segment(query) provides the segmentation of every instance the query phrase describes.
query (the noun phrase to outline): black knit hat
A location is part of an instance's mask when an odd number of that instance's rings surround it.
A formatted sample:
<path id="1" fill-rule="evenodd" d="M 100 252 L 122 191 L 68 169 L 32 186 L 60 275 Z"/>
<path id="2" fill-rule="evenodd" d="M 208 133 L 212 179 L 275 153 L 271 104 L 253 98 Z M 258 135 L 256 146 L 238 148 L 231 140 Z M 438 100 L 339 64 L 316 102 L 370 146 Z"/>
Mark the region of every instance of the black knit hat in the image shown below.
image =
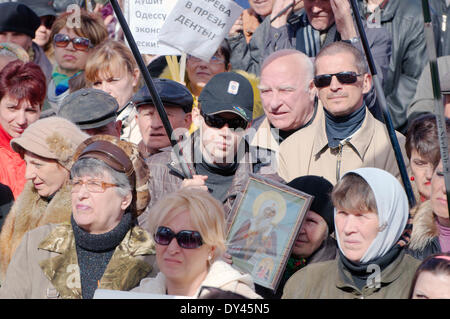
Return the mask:
<path id="1" fill-rule="evenodd" d="M 311 175 L 307 175 L 296 178 L 289 182 L 287 185 L 305 193 L 309 194 L 314 196 L 314 199 L 309 209 L 320 215 L 327 223 L 330 235 L 334 230 L 334 208 L 331 199 L 331 194 L 333 186 L 329 181 L 322 177 Z"/>
<path id="2" fill-rule="evenodd" d="M 22 33 L 27 35 L 34 39 L 35 36 L 35 31 L 39 28 L 40 24 L 40 19 L 32 9 L 25 5 L 20 3 L 12 2 L 5 3 L 0 3 L 0 32 L 13 32 Z"/>

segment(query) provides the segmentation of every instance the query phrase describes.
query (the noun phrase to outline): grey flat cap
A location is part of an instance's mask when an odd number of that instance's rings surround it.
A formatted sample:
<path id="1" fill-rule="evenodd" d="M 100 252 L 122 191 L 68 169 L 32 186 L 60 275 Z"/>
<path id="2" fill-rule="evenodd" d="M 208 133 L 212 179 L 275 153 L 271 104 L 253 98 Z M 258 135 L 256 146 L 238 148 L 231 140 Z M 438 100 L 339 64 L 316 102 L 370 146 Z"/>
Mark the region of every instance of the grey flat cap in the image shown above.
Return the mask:
<path id="1" fill-rule="evenodd" d="M 161 100 L 164 105 L 173 106 L 178 106 L 183 109 L 184 113 L 191 113 L 193 104 L 193 99 L 192 95 L 188 89 L 183 85 L 173 80 L 160 78 L 157 78 L 153 80 L 155 88 L 159 95 Z M 136 107 L 140 105 L 146 104 L 150 104 L 154 105 L 152 98 L 146 84 L 133 96 L 132 100 Z"/>
<path id="2" fill-rule="evenodd" d="M 78 125 L 79 129 L 91 129 L 101 127 L 111 122 L 116 120 L 119 107 L 118 103 L 114 97 L 103 91 L 91 88 L 83 88 L 68 95 L 63 100 L 57 115 L 63 117 Z"/>

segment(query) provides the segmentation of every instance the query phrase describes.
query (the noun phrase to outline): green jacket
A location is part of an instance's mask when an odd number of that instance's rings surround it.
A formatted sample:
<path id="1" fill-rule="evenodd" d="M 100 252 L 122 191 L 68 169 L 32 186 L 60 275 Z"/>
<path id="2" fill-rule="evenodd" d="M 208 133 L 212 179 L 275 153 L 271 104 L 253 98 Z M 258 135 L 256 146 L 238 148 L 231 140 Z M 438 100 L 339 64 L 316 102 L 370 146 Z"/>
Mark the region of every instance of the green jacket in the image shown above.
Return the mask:
<path id="1" fill-rule="evenodd" d="M 420 263 L 420 261 L 406 254 L 404 249 L 397 258 L 388 266 L 382 271 L 379 277 L 381 284 L 377 287 L 364 286 L 362 291 L 356 288 L 348 270 L 344 268 L 340 257 L 334 260 L 309 265 L 295 273 L 287 282 L 282 297 L 284 299 L 350 299 L 354 298 L 361 299 L 402 299 L 407 298 L 415 271 Z"/>
<path id="2" fill-rule="evenodd" d="M 0 290 L 0 298 L 40 299 L 49 298 L 77 299 L 82 298 L 80 272 L 78 264 L 74 237 L 71 224 L 69 222 L 60 224 L 50 224 L 36 228 L 25 235 L 8 267 L 5 280 Z M 154 243 L 149 234 L 138 226 L 134 226 L 125 236 L 121 243 L 117 246 L 111 259 L 99 283 L 99 287 L 103 289 L 124 290 L 130 290 L 139 284 L 140 280 L 147 276 L 155 275 L 158 271 L 155 261 Z"/>

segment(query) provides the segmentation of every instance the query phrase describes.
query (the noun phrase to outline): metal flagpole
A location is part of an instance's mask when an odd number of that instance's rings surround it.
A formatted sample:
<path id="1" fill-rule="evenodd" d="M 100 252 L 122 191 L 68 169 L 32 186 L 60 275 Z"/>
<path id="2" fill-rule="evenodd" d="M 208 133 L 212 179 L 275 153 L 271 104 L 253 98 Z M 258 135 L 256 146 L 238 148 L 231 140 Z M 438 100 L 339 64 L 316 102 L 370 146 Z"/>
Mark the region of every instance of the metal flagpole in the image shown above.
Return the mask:
<path id="1" fill-rule="evenodd" d="M 154 104 L 158 112 L 174 151 L 180 164 L 185 178 L 192 179 L 192 170 L 184 160 L 182 156 L 180 148 L 177 141 L 173 138 L 173 130 L 169 121 L 165 110 L 159 95 L 156 90 L 150 74 L 144 62 L 136 44 L 133 36 L 125 19 L 117 0 L 110 0 L 113 9 L 122 29 L 142 75 L 151 95 Z"/>
<path id="2" fill-rule="evenodd" d="M 444 107 L 440 87 L 440 83 L 438 70 L 436 49 L 434 39 L 434 35 L 428 0 L 422 0 L 422 5 L 424 21 L 424 28 L 427 51 L 429 58 L 434 100 L 434 112 L 436 119 L 441 157 L 445 184 L 448 209 L 450 218 L 450 185 L 449 162 L 448 142 L 447 138 L 446 125 L 444 113 Z"/>
<path id="3" fill-rule="evenodd" d="M 402 180 L 408 199 L 410 207 L 415 206 L 416 202 L 412 188 L 409 179 L 403 157 L 391 118 L 387 108 L 387 104 L 383 89 L 382 88 L 381 83 L 378 77 L 376 68 L 363 26 L 361 18 L 356 0 L 350 0 L 357 27 L 372 76 L 377 99 L 382 111 L 389 136 L 395 155 L 396 159 L 401 175 Z"/>

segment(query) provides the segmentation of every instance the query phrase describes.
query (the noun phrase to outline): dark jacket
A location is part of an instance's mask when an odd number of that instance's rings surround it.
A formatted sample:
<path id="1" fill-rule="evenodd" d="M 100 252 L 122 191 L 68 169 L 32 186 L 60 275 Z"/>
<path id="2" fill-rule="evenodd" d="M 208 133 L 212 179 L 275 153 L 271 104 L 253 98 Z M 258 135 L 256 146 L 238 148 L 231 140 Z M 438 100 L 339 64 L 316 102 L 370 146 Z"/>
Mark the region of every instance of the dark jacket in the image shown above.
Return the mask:
<path id="1" fill-rule="evenodd" d="M 0 231 L 1 229 L 3 224 L 6 218 L 6 217 L 10 210 L 14 202 L 14 197 L 12 192 L 10 188 L 6 185 L 0 183 Z"/>
<path id="2" fill-rule="evenodd" d="M 437 17 L 432 20 L 436 41 L 436 45 L 437 55 L 440 56 L 450 55 L 450 30 L 449 32 L 450 24 L 450 5 L 447 5 L 446 0 L 429 0 L 430 6 L 430 10 L 433 15 L 432 18 Z"/>
<path id="3" fill-rule="evenodd" d="M 407 122 L 407 108 L 415 94 L 417 83 L 427 59 L 426 50 L 426 44 L 424 34 L 424 22 L 422 16 L 422 8 L 419 0 L 388 0 L 381 12 L 381 26 L 385 28 L 390 34 L 392 38 L 392 53 L 387 74 L 384 80 L 384 91 L 388 108 L 390 112 L 395 129 L 403 133 Z M 360 4 L 359 8 L 364 8 L 363 0 L 359 0 Z"/>
<path id="4" fill-rule="evenodd" d="M 381 282 L 379 287 L 370 287 L 367 285 L 361 290 L 357 289 L 351 278 L 351 274 L 343 264 L 339 256 L 334 260 L 318 263 L 307 266 L 294 274 L 288 281 L 283 292 L 283 299 L 367 299 L 407 299 L 413 278 L 420 261 L 406 254 L 404 250 L 382 271 L 379 277 Z"/>
<path id="5" fill-rule="evenodd" d="M 320 247 L 306 260 L 305 266 L 316 263 L 325 261 L 334 260 L 338 254 L 337 251 L 338 249 L 336 240 L 329 235 L 324 241 Z M 290 277 L 286 276 L 283 276 L 275 292 L 270 289 L 263 287 L 259 285 L 255 284 L 255 291 L 265 299 L 280 299 L 283 293 L 284 287 L 286 283 Z"/>
<path id="6" fill-rule="evenodd" d="M 184 178 L 180 164 L 178 159 L 172 151 L 172 148 L 166 148 L 160 153 L 155 154 L 151 156 L 146 160 L 150 173 L 149 187 L 151 198 L 149 205 L 146 211 L 138 217 L 139 225 L 146 229 L 149 210 L 156 202 L 166 194 L 174 192 L 179 189 Z M 258 173 L 261 163 L 256 159 L 251 158 L 251 154 L 248 150 L 248 145 L 243 138 L 246 149 L 242 159 L 238 166 L 231 184 L 225 197 L 224 206 L 227 217 L 231 210 L 235 199 L 245 189 L 248 173 Z M 193 170 L 196 162 L 200 157 L 194 151 L 200 150 L 199 143 L 199 134 L 197 130 L 188 140 L 185 145 L 190 145 L 183 148 L 183 157 L 186 162 Z"/>

